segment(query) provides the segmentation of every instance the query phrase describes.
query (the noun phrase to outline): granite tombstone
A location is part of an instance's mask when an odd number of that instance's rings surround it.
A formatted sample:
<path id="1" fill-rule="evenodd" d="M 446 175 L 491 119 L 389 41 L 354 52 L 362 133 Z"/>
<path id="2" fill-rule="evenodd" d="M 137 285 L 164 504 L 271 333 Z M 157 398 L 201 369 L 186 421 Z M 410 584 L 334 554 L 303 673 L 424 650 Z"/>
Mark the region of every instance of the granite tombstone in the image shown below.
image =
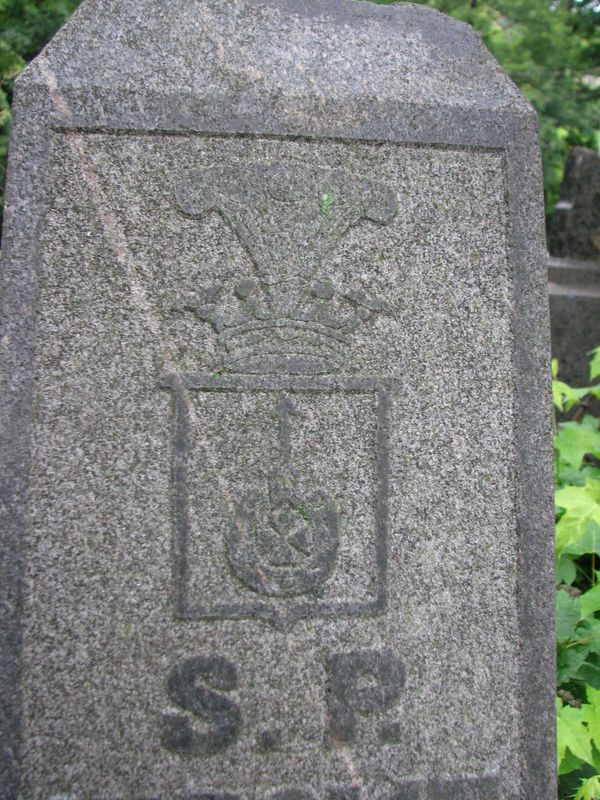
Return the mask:
<path id="1" fill-rule="evenodd" d="M 17 83 L 3 260 L 2 533 L 2 796 L 70 800 L 97 798 L 261 800 L 548 800 L 554 797 L 551 462 L 548 392 L 548 324 L 540 175 L 535 115 L 469 28 L 423 6 L 384 7 L 341 0 L 88 0 Z"/>

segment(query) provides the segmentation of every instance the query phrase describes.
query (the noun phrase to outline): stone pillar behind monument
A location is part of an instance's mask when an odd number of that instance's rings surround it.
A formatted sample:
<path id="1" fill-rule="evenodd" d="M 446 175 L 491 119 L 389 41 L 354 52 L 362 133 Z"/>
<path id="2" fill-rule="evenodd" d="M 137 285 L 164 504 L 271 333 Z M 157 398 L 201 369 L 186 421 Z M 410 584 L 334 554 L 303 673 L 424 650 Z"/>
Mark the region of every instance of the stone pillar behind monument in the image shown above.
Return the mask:
<path id="1" fill-rule="evenodd" d="M 586 386 L 589 382 L 589 351 L 600 346 L 600 157 L 595 151 L 577 146 L 570 152 L 565 165 L 565 173 L 559 202 L 555 206 L 550 240 L 549 283 L 552 343 L 552 354 L 559 360 L 560 378 L 576 386 Z"/>
<path id="2" fill-rule="evenodd" d="M 219 798 L 223 800 L 549 800 L 554 797 L 551 449 L 546 278 L 539 154 L 535 114 L 468 27 L 423 6 L 384 7 L 342 0 L 185 0 L 88 0 L 17 82 L 3 257 L 2 536 L 2 738 L 2 798 Z"/>
<path id="3" fill-rule="evenodd" d="M 596 261 L 600 261 L 600 154 L 588 148 L 576 147 L 570 151 L 565 164 L 565 171 L 559 201 L 555 206 L 549 248 L 551 256 Z"/>

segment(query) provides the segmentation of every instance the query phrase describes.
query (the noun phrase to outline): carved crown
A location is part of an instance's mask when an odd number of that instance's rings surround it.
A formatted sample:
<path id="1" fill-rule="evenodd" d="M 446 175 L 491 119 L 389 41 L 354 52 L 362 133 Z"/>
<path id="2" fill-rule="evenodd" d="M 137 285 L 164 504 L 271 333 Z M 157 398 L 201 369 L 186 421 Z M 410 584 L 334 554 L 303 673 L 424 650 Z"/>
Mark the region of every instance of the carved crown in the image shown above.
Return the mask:
<path id="1" fill-rule="evenodd" d="M 385 304 L 360 290 L 340 292 L 327 280 L 317 280 L 324 257 L 348 229 L 364 218 L 384 225 L 396 214 L 396 199 L 387 186 L 358 178 L 342 170 L 319 169 L 295 164 L 276 163 L 202 169 L 189 171 L 175 188 L 179 205 L 186 214 L 198 217 L 214 209 L 231 227 L 253 262 L 256 277 L 238 282 L 233 288 L 238 310 L 234 315 L 219 312 L 219 301 L 227 287 L 219 286 L 209 287 L 198 297 L 184 301 L 182 305 L 213 325 L 225 353 L 223 368 L 234 372 L 308 374 L 327 373 L 340 368 L 353 331 L 375 313 L 385 311 Z"/>

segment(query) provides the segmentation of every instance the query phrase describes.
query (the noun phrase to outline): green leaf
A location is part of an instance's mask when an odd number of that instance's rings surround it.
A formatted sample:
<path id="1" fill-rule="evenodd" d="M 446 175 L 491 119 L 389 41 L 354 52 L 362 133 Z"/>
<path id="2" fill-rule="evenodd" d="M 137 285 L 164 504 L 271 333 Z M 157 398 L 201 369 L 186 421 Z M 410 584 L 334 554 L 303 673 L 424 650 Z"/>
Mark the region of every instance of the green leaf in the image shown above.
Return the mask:
<path id="1" fill-rule="evenodd" d="M 585 642 L 585 646 L 588 651 L 600 656 L 600 619 L 596 617 L 588 617 L 580 622 L 577 628 L 577 637 L 580 642 Z"/>
<path id="2" fill-rule="evenodd" d="M 588 394 L 593 391 L 590 387 L 574 388 L 563 382 L 556 379 L 552 381 L 552 396 L 554 405 L 561 411 L 571 408 L 578 403 Z"/>
<path id="3" fill-rule="evenodd" d="M 574 677 L 574 680 L 580 681 L 586 684 L 591 688 L 600 690 L 600 667 L 588 661 L 584 661 Z"/>
<path id="4" fill-rule="evenodd" d="M 584 780 L 580 788 L 575 796 L 574 800 L 600 800 L 600 776 L 596 776 Z"/>
<path id="5" fill-rule="evenodd" d="M 593 759 L 593 763 L 595 770 L 600 778 L 600 751 L 593 745 L 592 749 Z"/>
<path id="6" fill-rule="evenodd" d="M 555 379 L 552 382 L 552 398 L 553 404 L 558 410 L 563 411 L 564 409 L 564 397 L 565 393 L 562 387 L 570 388 L 565 384 Z M 552 364 L 556 363 L 554 359 Z"/>
<path id="7" fill-rule="evenodd" d="M 551 367 L 552 375 L 553 379 L 556 379 L 558 375 L 558 361 L 556 358 L 552 358 L 551 361 Z"/>
<path id="8" fill-rule="evenodd" d="M 565 550 L 579 542 L 586 533 L 591 522 L 600 524 L 600 482 L 588 478 L 584 486 L 566 486 L 558 490 L 555 494 L 555 504 L 566 511 L 556 525 L 556 547 L 557 557 L 560 558 Z"/>
<path id="9" fill-rule="evenodd" d="M 571 558 L 563 556 L 559 561 L 556 567 L 556 582 L 562 584 L 570 585 L 575 581 L 577 574 L 576 566 Z M 599 544 L 600 542 L 600 536 L 599 538 Z"/>
<path id="10" fill-rule="evenodd" d="M 585 647 L 570 647 L 566 648 L 559 648 L 557 655 L 557 684 L 559 687 L 569 683 L 574 679 L 589 653 L 589 649 Z"/>
<path id="11" fill-rule="evenodd" d="M 581 608 L 581 619 L 584 619 L 589 616 L 600 610 L 600 584 L 597 584 L 588 590 L 579 597 Z"/>
<path id="12" fill-rule="evenodd" d="M 565 485 L 569 484 L 578 485 L 584 485 L 588 477 L 594 480 L 600 481 L 600 468 L 586 463 L 582 468 L 568 467 L 562 463 L 560 471 L 560 477 L 557 483 L 557 488 L 561 488 Z"/>
<path id="13" fill-rule="evenodd" d="M 585 762 L 575 756 L 567 749 L 565 755 L 560 764 L 558 771 L 558 775 L 565 775 L 581 768 Z"/>
<path id="14" fill-rule="evenodd" d="M 574 557 L 595 553 L 600 555 L 600 525 L 592 521 L 588 521 L 587 524 L 584 523 L 583 531 L 577 539 L 564 550 L 563 557 L 569 556 Z"/>
<path id="15" fill-rule="evenodd" d="M 569 706 L 562 706 L 562 701 L 557 698 L 557 740 L 558 762 L 559 766 L 565 756 L 567 749 L 579 759 L 593 765 L 592 745 L 589 732 L 585 724 L 582 709 Z"/>
<path id="16" fill-rule="evenodd" d="M 600 458 L 600 430 L 598 430 L 598 420 L 590 415 L 586 415 L 580 423 L 571 421 L 560 424 L 558 432 L 555 437 L 555 446 L 558 452 L 561 463 L 578 468 L 581 466 L 584 457 L 589 454 Z"/>
<path id="17" fill-rule="evenodd" d="M 589 372 L 590 376 L 590 381 L 592 381 L 599 377 L 600 377 L 600 346 L 592 351 L 593 355 L 590 364 Z"/>
<path id="18" fill-rule="evenodd" d="M 572 598 L 566 591 L 558 590 L 556 600 L 556 636 L 559 643 L 563 643 L 575 639 L 575 629 L 580 619 L 580 602 L 579 598 Z"/>
<path id="19" fill-rule="evenodd" d="M 596 522 L 600 524 L 600 482 L 588 478 L 584 486 L 568 486 L 561 489 L 556 492 L 555 499 L 556 504 L 567 511 L 578 515 L 592 518 Z"/>
<path id="20" fill-rule="evenodd" d="M 598 749 L 600 749 L 600 690 L 588 686 L 586 690 L 586 696 L 589 703 L 582 705 L 583 717 L 587 724 L 590 737 Z"/>
<path id="21" fill-rule="evenodd" d="M 567 549 L 572 547 L 582 538 L 586 531 L 587 527 L 587 521 L 576 514 L 567 514 L 562 516 L 556 526 L 556 533 L 555 542 L 557 558 L 560 558 Z"/>

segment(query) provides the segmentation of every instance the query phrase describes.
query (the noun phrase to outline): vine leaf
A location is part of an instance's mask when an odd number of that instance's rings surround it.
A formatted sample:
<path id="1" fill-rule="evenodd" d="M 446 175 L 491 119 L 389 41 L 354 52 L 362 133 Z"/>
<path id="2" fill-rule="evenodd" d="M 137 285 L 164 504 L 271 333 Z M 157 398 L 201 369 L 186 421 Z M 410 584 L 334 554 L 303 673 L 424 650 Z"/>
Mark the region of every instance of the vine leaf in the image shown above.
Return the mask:
<path id="1" fill-rule="evenodd" d="M 587 724 L 590 737 L 598 750 L 600 750 L 600 690 L 595 689 L 587 685 L 586 695 L 589 703 L 582 705 L 583 718 Z"/>
<path id="2" fill-rule="evenodd" d="M 597 458 L 600 458 L 600 430 L 598 430 L 598 420 L 592 416 L 586 415 L 580 423 L 572 421 L 561 424 L 560 428 L 555 438 L 555 446 L 558 451 L 562 463 L 576 468 L 580 467 L 585 456 L 589 454 Z"/>
<path id="3" fill-rule="evenodd" d="M 563 707 L 561 698 L 557 698 L 556 702 L 557 718 L 557 740 L 558 760 L 559 766 L 565 757 L 567 750 L 580 759 L 592 765 L 593 761 L 592 744 L 589 731 L 585 722 L 584 712 L 582 708 L 575 708 L 568 705 Z"/>

